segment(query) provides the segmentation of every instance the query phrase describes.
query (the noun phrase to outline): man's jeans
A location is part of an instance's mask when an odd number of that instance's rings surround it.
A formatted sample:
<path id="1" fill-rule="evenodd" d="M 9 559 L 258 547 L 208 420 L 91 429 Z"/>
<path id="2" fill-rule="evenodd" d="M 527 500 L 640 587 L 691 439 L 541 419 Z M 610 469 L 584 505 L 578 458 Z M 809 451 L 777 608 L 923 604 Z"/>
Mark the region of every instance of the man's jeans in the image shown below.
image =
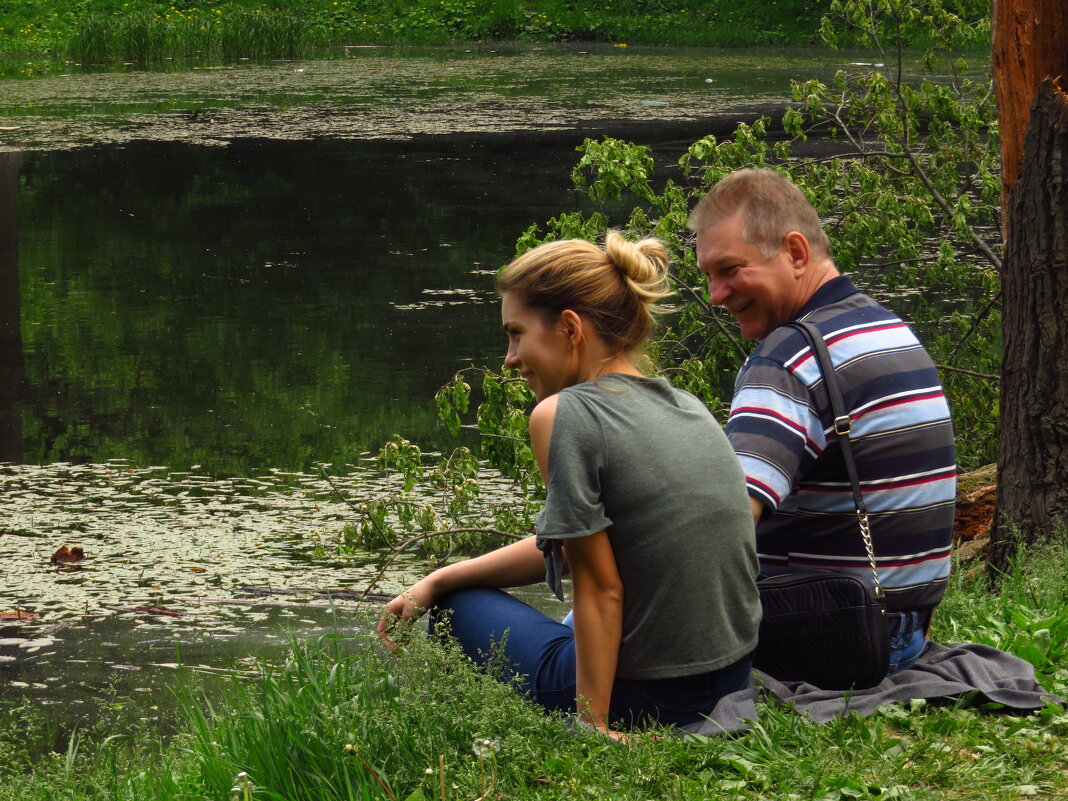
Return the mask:
<path id="1" fill-rule="evenodd" d="M 907 612 L 887 613 L 890 642 L 890 662 L 888 674 L 893 674 L 911 667 L 921 655 L 927 643 L 925 634 L 929 612 L 911 611 Z"/>

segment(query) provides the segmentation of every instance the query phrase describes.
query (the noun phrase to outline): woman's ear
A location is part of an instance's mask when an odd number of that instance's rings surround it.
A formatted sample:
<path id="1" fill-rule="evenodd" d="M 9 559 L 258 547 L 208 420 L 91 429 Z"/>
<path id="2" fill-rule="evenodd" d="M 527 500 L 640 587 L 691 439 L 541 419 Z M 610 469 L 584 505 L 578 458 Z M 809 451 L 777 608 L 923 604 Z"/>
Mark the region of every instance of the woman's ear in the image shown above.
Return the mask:
<path id="1" fill-rule="evenodd" d="M 568 337 L 570 343 L 574 346 L 584 339 L 584 322 L 582 317 L 572 310 L 566 309 L 560 313 L 558 320 L 558 326 Z"/>

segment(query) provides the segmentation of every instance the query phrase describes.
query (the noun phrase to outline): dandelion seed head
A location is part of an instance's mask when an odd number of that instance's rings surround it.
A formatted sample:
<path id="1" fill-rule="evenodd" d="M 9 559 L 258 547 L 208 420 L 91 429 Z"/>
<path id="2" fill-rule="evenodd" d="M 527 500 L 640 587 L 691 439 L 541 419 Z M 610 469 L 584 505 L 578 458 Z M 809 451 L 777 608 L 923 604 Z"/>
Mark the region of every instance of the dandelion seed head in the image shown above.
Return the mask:
<path id="1" fill-rule="evenodd" d="M 491 757 L 500 750 L 500 745 L 499 741 L 486 738 L 476 738 L 473 743 L 472 749 L 476 757 L 480 759 L 486 759 Z"/>

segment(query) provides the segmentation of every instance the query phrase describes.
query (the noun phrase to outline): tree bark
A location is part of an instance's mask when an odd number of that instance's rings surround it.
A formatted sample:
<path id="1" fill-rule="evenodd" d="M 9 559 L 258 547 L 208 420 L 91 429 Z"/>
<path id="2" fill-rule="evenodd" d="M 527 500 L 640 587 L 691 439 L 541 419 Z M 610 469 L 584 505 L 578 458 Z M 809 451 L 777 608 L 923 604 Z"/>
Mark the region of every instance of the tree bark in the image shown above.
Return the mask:
<path id="1" fill-rule="evenodd" d="M 1068 2 L 1064 0 L 995 0 L 993 9 L 992 62 L 996 98 L 999 114 L 1002 155 L 1002 202 L 1003 218 L 1007 220 L 1009 195 L 1018 179 L 1031 105 L 1040 82 L 1048 77 L 1068 76 Z"/>
<path id="2" fill-rule="evenodd" d="M 1002 358 L 996 524 L 992 534 L 988 559 L 994 569 L 1007 572 L 1017 545 L 1051 537 L 1058 526 L 1068 523 L 1068 249 L 1068 96 L 1058 84 L 1048 79 L 1041 83 L 1031 110 L 1020 175 L 1012 194 L 1007 216 L 1009 233 L 1002 275 L 1004 353 Z"/>

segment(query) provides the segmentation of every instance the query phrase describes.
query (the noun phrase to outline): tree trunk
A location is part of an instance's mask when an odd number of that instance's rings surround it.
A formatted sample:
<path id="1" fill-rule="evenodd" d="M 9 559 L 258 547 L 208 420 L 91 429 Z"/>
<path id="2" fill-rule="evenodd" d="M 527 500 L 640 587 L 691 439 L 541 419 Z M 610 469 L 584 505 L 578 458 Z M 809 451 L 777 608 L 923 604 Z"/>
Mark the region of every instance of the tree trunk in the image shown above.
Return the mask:
<path id="1" fill-rule="evenodd" d="M 995 0 L 993 12 L 992 61 L 1002 149 L 1002 203 L 1003 219 L 1007 219 L 1009 195 L 1018 178 L 1031 105 L 1038 85 L 1047 77 L 1068 76 L 1068 2 L 1064 0 Z"/>
<path id="2" fill-rule="evenodd" d="M 1001 374 L 1000 431 L 996 525 L 992 534 L 988 561 L 994 569 L 1008 570 L 1016 545 L 1051 537 L 1057 526 L 1068 523 L 1068 251 L 1068 96 L 1055 81 L 1043 80 L 1032 106 L 1019 179 L 1013 190 L 1007 214 L 1009 232 L 1002 274 L 1004 349 Z"/>

